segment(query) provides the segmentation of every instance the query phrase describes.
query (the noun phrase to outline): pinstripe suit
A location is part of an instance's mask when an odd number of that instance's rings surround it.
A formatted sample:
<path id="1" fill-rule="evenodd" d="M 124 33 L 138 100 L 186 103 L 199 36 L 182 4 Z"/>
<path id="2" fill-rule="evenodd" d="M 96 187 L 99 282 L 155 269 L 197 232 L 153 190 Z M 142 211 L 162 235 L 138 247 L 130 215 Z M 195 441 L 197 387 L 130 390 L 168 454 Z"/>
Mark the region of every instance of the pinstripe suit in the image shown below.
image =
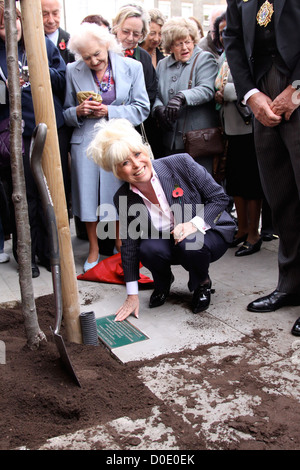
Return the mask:
<path id="1" fill-rule="evenodd" d="M 255 119 L 254 130 L 258 161 L 263 189 L 272 211 L 274 228 L 279 235 L 280 241 L 278 257 L 279 268 L 278 291 L 286 293 L 299 293 L 300 285 L 300 112 L 297 108 L 288 122 L 284 120 L 276 127 L 265 127 Z M 300 79 L 300 43 L 299 39 L 300 21 L 300 5 L 299 0 L 274 0 L 274 13 L 273 20 L 277 51 L 282 64 L 276 63 L 273 55 L 274 65 L 263 76 L 260 69 L 263 65 L 255 55 L 256 13 L 259 6 L 258 0 L 250 0 L 246 2 L 241 0 L 228 0 L 227 19 L 227 31 L 224 39 L 227 56 L 240 101 L 247 92 L 256 87 L 273 100 L 290 84 Z M 265 50 L 262 44 L 261 50 Z"/>
<path id="2" fill-rule="evenodd" d="M 222 187 L 217 184 L 208 172 L 187 154 L 178 154 L 153 161 L 153 166 L 156 172 L 169 204 L 173 211 L 176 222 L 187 222 L 199 213 L 211 228 L 208 232 L 215 235 L 215 240 L 218 252 L 218 245 L 222 246 L 220 254 L 223 254 L 232 240 L 235 229 L 235 223 L 225 209 L 228 203 L 228 197 L 224 192 Z M 146 266 L 145 262 L 141 260 L 141 245 L 146 240 L 152 239 L 155 251 L 161 242 L 163 247 L 168 243 L 175 244 L 171 236 L 163 240 L 165 234 L 156 231 L 151 222 L 149 212 L 140 196 L 131 190 L 128 183 L 124 183 L 115 194 L 114 201 L 120 216 L 120 233 L 122 240 L 122 246 L 121 251 L 123 268 L 126 282 L 137 280 L 139 276 L 139 264 L 140 260 Z M 139 233 L 137 237 L 131 237 L 130 226 L 138 219 L 139 223 Z M 184 191 L 180 201 L 172 195 L 177 185 Z M 191 256 L 195 259 L 196 254 L 202 249 L 191 250 Z M 219 255 L 212 253 L 212 260 L 217 259 Z M 139 214 L 134 213 L 138 203 Z M 126 197 L 124 206 L 121 197 Z M 204 213 L 199 212 L 204 205 Z M 153 251 L 153 260 L 155 262 L 155 255 Z M 125 226 L 125 231 L 121 229 Z"/>

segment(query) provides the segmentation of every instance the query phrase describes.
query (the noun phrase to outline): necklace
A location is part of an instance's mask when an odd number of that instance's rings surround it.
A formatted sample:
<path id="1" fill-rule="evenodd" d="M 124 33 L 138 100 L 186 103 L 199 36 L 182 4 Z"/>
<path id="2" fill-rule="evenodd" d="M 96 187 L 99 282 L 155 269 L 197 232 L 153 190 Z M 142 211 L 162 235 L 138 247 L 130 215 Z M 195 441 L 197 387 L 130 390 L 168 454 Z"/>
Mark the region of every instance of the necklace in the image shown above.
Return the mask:
<path id="1" fill-rule="evenodd" d="M 108 62 L 108 66 L 107 69 L 109 73 L 108 78 L 108 80 L 106 84 L 103 83 L 105 82 L 100 83 L 96 74 L 97 73 L 93 71 L 94 80 L 95 80 L 99 88 L 100 92 L 104 93 L 108 91 L 110 89 L 111 81 L 111 71 L 110 62 Z M 104 78 L 106 71 L 103 76 L 103 78 Z"/>
<path id="2" fill-rule="evenodd" d="M 267 0 L 263 3 L 257 14 L 257 23 L 261 26 L 262 26 L 266 27 L 271 21 L 272 16 L 274 12 L 274 9 L 272 4 Z"/>

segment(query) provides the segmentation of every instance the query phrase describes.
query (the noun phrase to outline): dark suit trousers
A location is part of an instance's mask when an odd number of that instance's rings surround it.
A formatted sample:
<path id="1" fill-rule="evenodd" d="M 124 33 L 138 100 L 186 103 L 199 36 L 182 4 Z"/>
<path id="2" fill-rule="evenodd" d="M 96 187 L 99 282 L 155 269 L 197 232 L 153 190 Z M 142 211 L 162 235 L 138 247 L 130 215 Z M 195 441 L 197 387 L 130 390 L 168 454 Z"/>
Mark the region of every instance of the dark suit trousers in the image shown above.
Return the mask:
<path id="1" fill-rule="evenodd" d="M 271 208 L 275 233 L 279 234 L 279 246 L 278 261 L 279 269 L 278 290 L 290 293 L 294 292 L 299 294 L 300 282 L 300 111 L 298 108 L 287 123 L 284 119 L 281 124 L 273 128 L 265 127 L 255 120 L 254 129 L 257 154 L 263 189 L 267 200 Z M 287 79 L 273 67 L 260 84 L 260 89 L 273 99 L 288 85 Z"/>
<path id="2" fill-rule="evenodd" d="M 219 259 L 226 252 L 228 245 L 219 233 L 212 230 L 208 230 L 204 237 L 199 231 L 196 236 L 194 234 L 176 245 L 173 238 L 167 239 L 142 239 L 140 245 L 140 259 L 142 264 L 151 271 L 156 289 L 164 290 L 168 288 L 171 274 L 171 265 L 181 265 L 189 274 L 188 288 L 192 292 L 203 282 L 208 279 L 210 263 Z"/>

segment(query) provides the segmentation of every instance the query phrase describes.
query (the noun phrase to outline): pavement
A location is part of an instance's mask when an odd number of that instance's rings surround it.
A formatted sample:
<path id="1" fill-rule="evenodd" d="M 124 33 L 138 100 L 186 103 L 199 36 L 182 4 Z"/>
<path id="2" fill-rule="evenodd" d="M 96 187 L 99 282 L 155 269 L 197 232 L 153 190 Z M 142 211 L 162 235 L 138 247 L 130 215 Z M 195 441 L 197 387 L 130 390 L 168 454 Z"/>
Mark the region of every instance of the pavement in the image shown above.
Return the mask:
<path id="1" fill-rule="evenodd" d="M 180 265 L 173 268 L 175 279 L 168 302 L 158 309 L 148 309 L 148 303 L 151 290 L 141 290 L 140 295 L 140 315 L 138 319 L 132 316 L 128 320 L 147 336 L 146 340 L 112 349 L 116 358 L 124 363 L 162 357 L 153 366 L 141 366 L 139 377 L 155 395 L 162 398 L 175 413 L 180 413 L 184 420 L 194 425 L 196 419 L 201 432 L 207 436 L 207 449 L 214 448 L 214 443 L 221 439 L 225 446 L 244 439 L 253 439 L 253 434 L 225 425 L 220 427 L 217 423 L 255 415 L 259 400 L 258 396 L 244 392 L 237 379 L 235 390 L 230 399 L 224 397 L 213 381 L 213 377 L 226 359 L 233 358 L 237 365 L 245 364 L 249 366 L 249 375 L 252 365 L 256 364 L 256 372 L 264 379 L 264 387 L 271 395 L 291 398 L 300 401 L 300 384 L 299 380 L 300 362 L 300 340 L 290 334 L 292 326 L 300 314 L 300 307 L 287 307 L 271 314 L 250 313 L 246 309 L 247 303 L 274 290 L 277 283 L 277 260 L 278 240 L 262 243 L 262 249 L 256 254 L 242 258 L 234 257 L 235 248 L 229 249 L 222 259 L 211 265 L 210 274 L 215 292 L 212 296 L 211 304 L 207 311 L 197 315 L 192 314 L 188 308 L 191 296 L 187 288 L 187 274 Z M 71 435 L 59 436 L 46 442 L 42 449 L 91 449 L 96 441 L 102 441 L 102 449 L 119 449 L 118 436 L 133 433 L 141 440 L 133 449 L 178 450 L 172 431 L 160 419 L 160 409 L 156 407 L 146 419 L 134 421 L 125 417 L 88 430 L 83 430 Z M 125 298 L 125 286 L 82 281 L 78 281 L 79 298 L 84 312 L 88 300 L 88 309 L 94 311 L 97 319 L 114 314 Z M 0 303 L 20 301 L 20 290 L 16 264 L 11 253 L 11 241 L 6 241 L 4 251 L 11 255 L 10 262 L 0 265 Z M 80 275 L 87 253 L 87 242 L 76 237 L 73 220 L 71 220 L 71 234 L 76 270 Z M 51 273 L 41 266 L 39 277 L 32 280 L 36 298 L 53 292 Z M 186 355 L 184 360 L 176 357 L 175 353 L 193 350 L 203 345 L 208 346 L 204 355 Z M 201 388 L 196 382 L 196 376 L 200 369 L 207 375 Z M 190 392 L 191 401 L 187 400 L 182 393 L 183 389 Z M 143 274 L 150 275 L 143 267 Z"/>

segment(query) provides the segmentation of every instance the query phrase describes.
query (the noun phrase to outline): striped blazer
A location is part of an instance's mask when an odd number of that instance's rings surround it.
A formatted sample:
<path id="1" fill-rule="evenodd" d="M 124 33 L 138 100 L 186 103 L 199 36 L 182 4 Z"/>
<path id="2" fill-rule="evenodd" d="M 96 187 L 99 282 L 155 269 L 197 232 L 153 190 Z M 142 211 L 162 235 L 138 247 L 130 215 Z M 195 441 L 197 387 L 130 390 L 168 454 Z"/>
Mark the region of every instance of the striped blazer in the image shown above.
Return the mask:
<path id="1" fill-rule="evenodd" d="M 157 174 L 169 204 L 173 212 L 176 223 L 189 221 L 196 215 L 203 217 L 206 223 L 210 225 L 211 229 L 219 232 L 228 243 L 232 242 L 236 226 L 230 215 L 225 211 L 229 200 L 223 189 L 202 166 L 197 163 L 187 154 L 177 154 L 153 161 L 153 166 Z M 138 251 L 140 240 L 151 236 L 157 237 L 157 233 L 150 219 L 150 214 L 142 198 L 131 190 L 128 183 L 124 183 L 114 196 L 114 202 L 118 211 L 120 220 L 120 234 L 122 241 L 121 255 L 125 278 L 126 282 L 137 280 L 139 276 L 139 256 Z M 173 192 L 178 186 L 184 193 L 179 197 L 174 197 Z M 130 224 L 137 228 L 134 237 L 131 236 Z"/>

